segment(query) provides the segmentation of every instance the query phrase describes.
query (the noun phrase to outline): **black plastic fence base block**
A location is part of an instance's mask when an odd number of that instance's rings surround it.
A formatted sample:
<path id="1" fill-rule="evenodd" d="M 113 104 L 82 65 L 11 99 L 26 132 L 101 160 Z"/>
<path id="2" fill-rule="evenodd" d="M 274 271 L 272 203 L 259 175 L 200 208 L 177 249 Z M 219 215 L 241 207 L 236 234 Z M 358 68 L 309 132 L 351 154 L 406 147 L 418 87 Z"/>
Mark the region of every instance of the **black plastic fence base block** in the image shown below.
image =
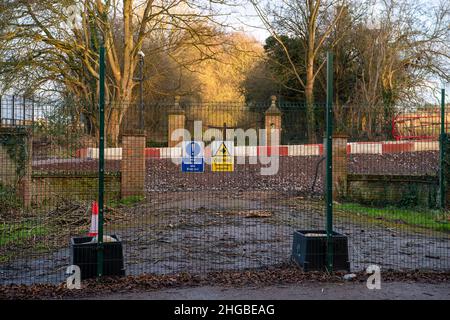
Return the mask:
<path id="1" fill-rule="evenodd" d="M 70 247 L 70 258 L 71 264 L 80 267 L 82 280 L 93 278 L 97 277 L 97 243 L 91 242 L 94 237 L 76 237 L 71 238 Z M 104 251 L 104 269 L 103 276 L 125 276 L 125 270 L 124 265 L 122 244 L 118 236 L 114 235 L 110 236 L 118 241 L 116 242 L 103 243 Z"/>
<path id="2" fill-rule="evenodd" d="M 298 264 L 304 271 L 326 271 L 327 255 L 327 235 L 325 230 L 300 230 L 294 232 L 293 239 L 292 256 L 292 260 Z M 334 232 L 333 235 L 333 271 L 350 271 L 350 266 L 348 250 L 348 240 L 347 236 Z"/>

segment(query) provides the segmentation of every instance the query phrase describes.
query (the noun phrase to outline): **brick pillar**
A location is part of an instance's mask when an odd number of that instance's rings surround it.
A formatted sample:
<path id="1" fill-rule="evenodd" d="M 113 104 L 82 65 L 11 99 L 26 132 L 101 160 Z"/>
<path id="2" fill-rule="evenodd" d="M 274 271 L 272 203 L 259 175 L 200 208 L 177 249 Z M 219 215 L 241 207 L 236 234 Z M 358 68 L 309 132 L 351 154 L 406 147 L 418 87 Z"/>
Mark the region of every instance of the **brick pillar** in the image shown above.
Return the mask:
<path id="1" fill-rule="evenodd" d="M 174 141 L 172 141 L 172 133 L 179 129 L 184 129 L 185 127 L 185 118 L 186 120 L 185 111 L 180 107 L 179 102 L 179 97 L 176 97 L 174 107 L 169 110 L 168 119 L 168 146 L 170 147 L 174 147 L 182 141 L 183 141 L 183 138 L 180 138 Z"/>
<path id="2" fill-rule="evenodd" d="M 277 99 L 275 95 L 271 97 L 272 101 L 271 106 L 265 113 L 265 119 L 266 141 L 266 146 L 279 146 L 281 143 L 281 130 L 282 126 L 281 113 L 276 104 Z M 279 135 L 277 141 L 272 141 L 272 130 L 278 130 Z"/>
<path id="3" fill-rule="evenodd" d="M 145 157 L 146 135 L 124 135 L 122 141 L 122 150 L 121 173 L 121 197 L 124 198 L 132 196 L 144 196 L 145 192 L 145 180 L 146 172 Z"/>
<path id="4" fill-rule="evenodd" d="M 341 199 L 347 195 L 347 188 L 348 166 L 348 159 L 347 150 L 348 136 L 340 134 L 333 134 L 332 153 L 333 179 L 333 199 L 337 200 Z M 326 137 L 324 140 L 324 154 L 326 154 Z"/>

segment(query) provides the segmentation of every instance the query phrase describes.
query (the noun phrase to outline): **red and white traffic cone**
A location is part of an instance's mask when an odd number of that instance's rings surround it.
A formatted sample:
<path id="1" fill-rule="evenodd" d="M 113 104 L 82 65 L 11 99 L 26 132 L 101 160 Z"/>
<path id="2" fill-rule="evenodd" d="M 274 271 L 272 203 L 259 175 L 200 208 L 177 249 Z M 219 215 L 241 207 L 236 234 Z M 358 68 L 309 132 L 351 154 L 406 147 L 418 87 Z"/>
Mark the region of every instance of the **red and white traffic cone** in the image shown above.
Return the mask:
<path id="1" fill-rule="evenodd" d="M 88 234 L 89 237 L 94 237 L 98 236 L 98 219 L 99 209 L 98 204 L 95 200 L 92 205 L 92 216 L 90 232 Z"/>

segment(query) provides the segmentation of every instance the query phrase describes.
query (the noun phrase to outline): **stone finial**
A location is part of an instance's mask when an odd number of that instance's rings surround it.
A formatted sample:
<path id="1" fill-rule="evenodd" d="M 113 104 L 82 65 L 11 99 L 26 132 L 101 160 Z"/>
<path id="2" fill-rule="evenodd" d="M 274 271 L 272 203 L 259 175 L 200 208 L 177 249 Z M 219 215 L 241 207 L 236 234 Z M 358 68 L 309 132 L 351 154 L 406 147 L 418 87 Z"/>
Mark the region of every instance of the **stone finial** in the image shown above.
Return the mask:
<path id="1" fill-rule="evenodd" d="M 180 106 L 180 96 L 175 96 L 175 101 L 173 106 L 170 110 L 169 113 L 172 114 L 185 114 L 185 112 Z"/>
<path id="2" fill-rule="evenodd" d="M 271 96 L 272 106 L 275 105 L 276 106 L 277 97 L 274 95 Z"/>
<path id="3" fill-rule="evenodd" d="M 281 112 L 277 106 L 277 97 L 275 96 L 271 96 L 271 100 L 272 102 L 270 107 L 266 112 L 265 114 L 268 115 L 281 115 Z"/>

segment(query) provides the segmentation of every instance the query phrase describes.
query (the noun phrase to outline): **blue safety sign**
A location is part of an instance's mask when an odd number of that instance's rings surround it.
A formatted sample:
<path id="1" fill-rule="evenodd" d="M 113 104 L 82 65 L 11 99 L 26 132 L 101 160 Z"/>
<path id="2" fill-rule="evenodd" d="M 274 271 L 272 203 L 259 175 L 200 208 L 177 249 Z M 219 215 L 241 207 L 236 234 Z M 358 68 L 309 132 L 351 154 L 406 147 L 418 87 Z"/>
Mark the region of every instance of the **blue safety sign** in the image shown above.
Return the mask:
<path id="1" fill-rule="evenodd" d="M 204 142 L 194 141 L 185 141 L 183 143 L 182 166 L 182 172 L 189 173 L 203 173 L 205 168 L 204 149 Z"/>

